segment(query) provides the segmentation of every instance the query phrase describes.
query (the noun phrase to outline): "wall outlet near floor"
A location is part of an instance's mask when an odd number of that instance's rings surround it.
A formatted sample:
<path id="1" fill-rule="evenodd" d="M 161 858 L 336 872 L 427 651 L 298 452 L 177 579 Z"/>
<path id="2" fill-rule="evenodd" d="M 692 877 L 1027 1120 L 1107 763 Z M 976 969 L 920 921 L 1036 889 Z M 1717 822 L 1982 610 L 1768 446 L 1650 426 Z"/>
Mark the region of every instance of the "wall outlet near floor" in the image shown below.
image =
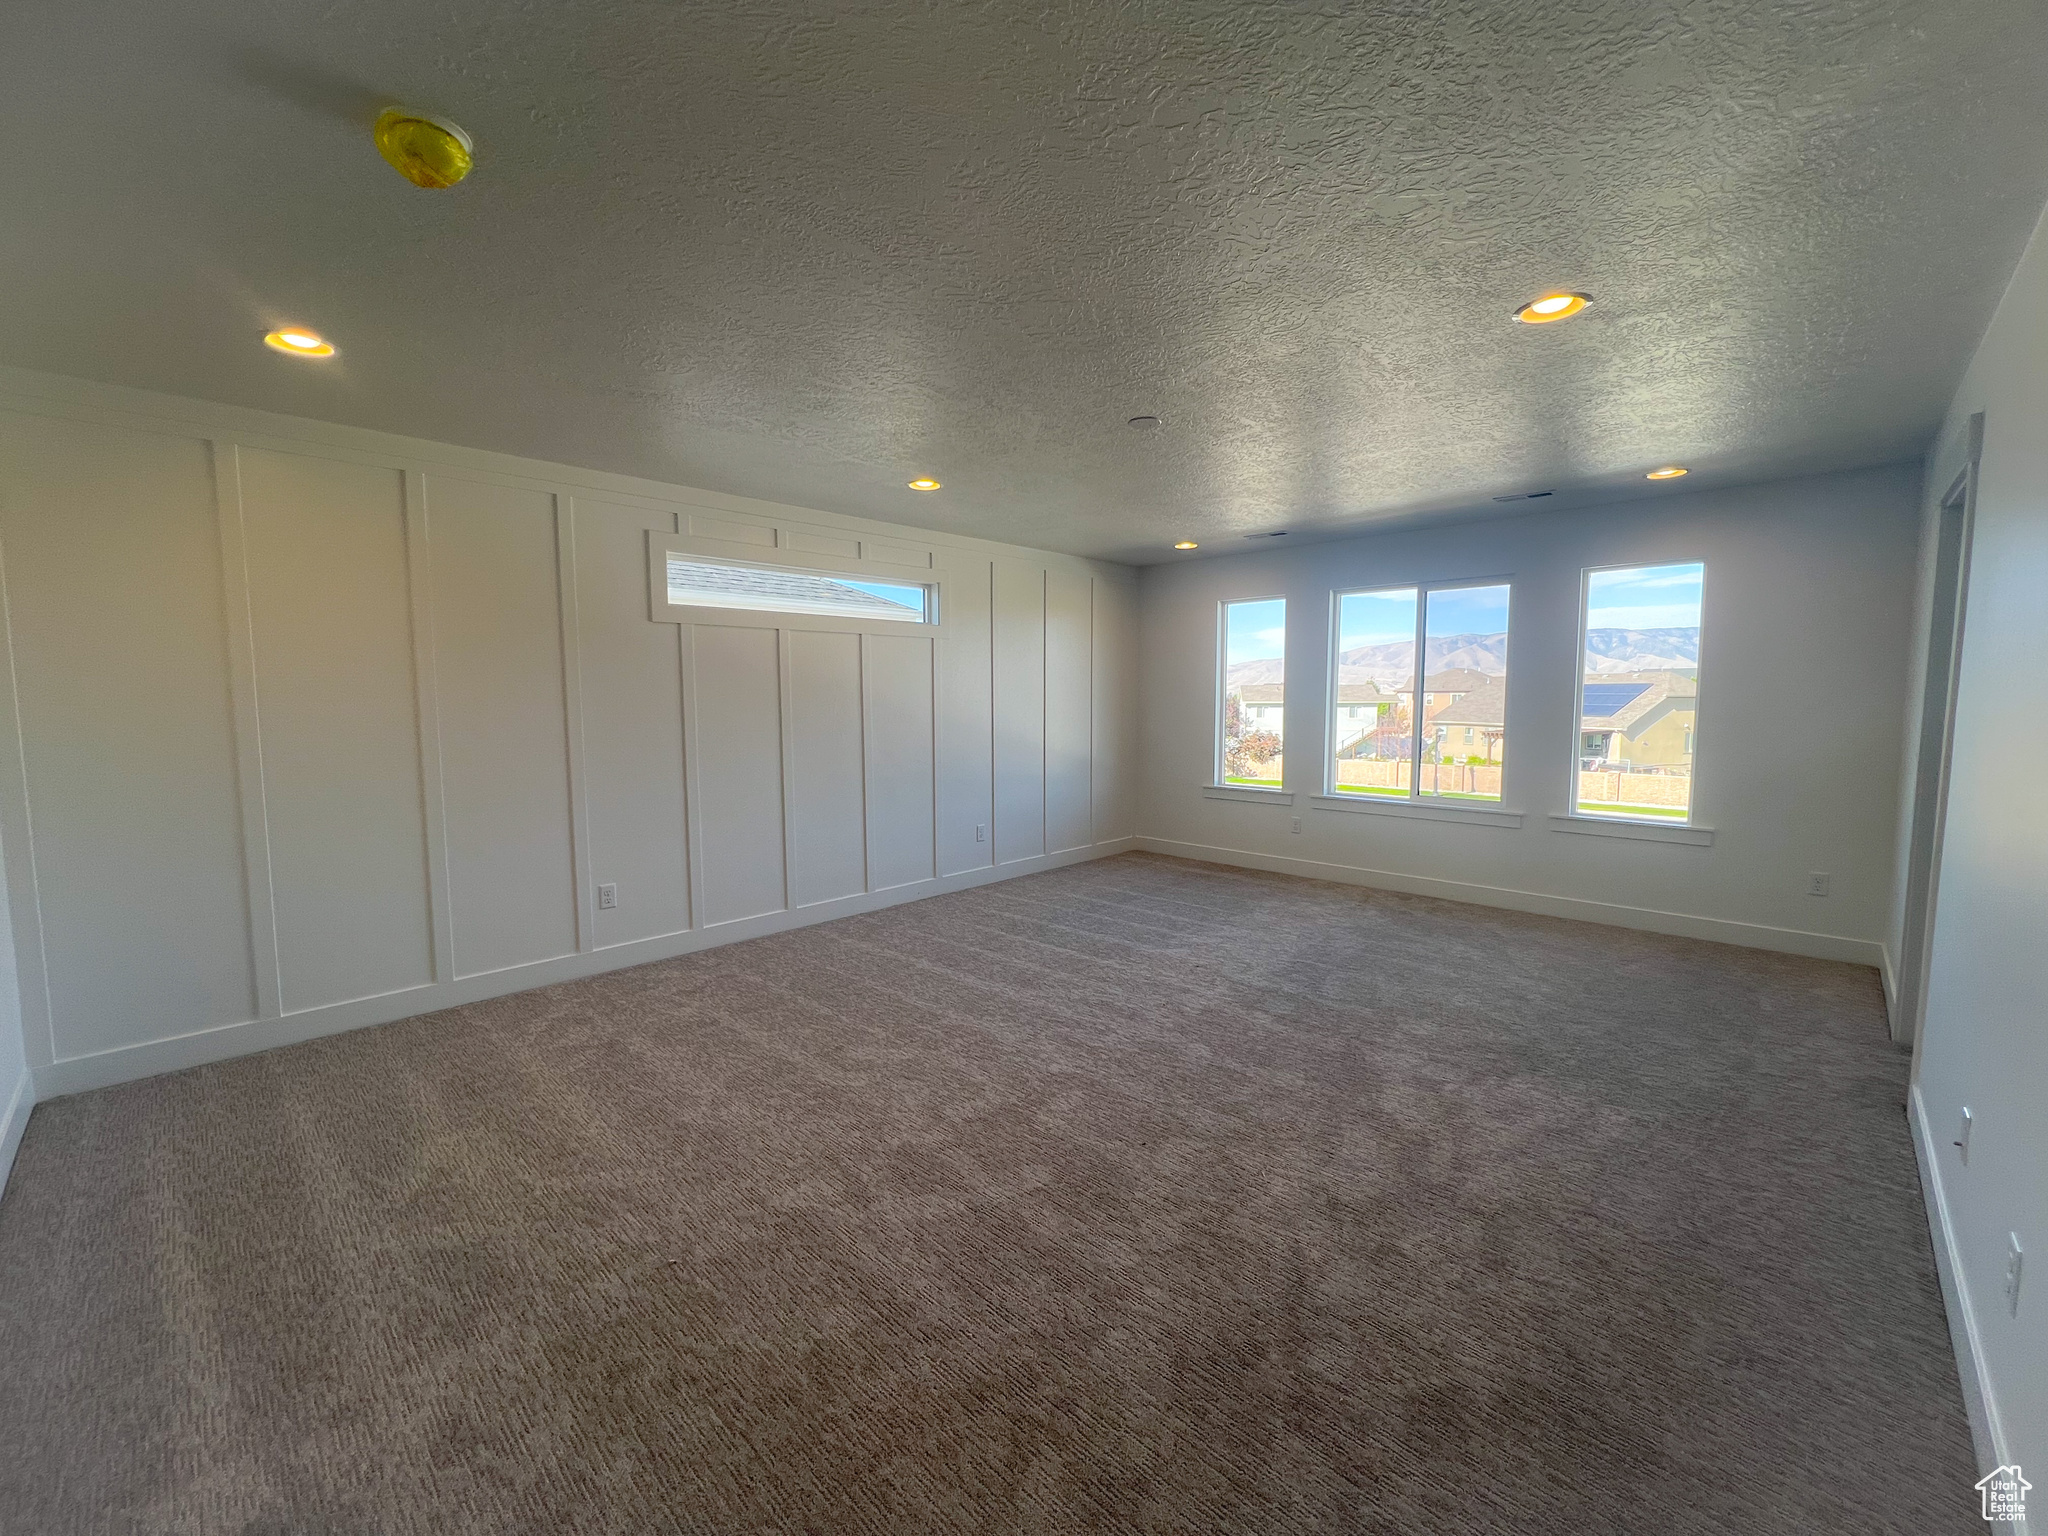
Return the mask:
<path id="1" fill-rule="evenodd" d="M 1302 818 L 1298 816 L 1291 818 L 1291 832 L 1299 835 L 1302 831 Z"/>
<path id="2" fill-rule="evenodd" d="M 1830 895 L 1831 874 L 1822 872 L 1811 872 L 1808 878 L 1808 894 L 1817 897 L 1826 897 Z"/>
<path id="3" fill-rule="evenodd" d="M 976 824 L 974 831 L 975 833 L 975 842 L 980 843 L 986 841 L 987 828 L 985 824 Z"/>
<path id="4" fill-rule="evenodd" d="M 2017 1318 L 2019 1310 L 2024 1256 L 2020 1241 L 2016 1233 L 2009 1233 L 2005 1277 L 2003 1291 L 2009 1315 Z"/>
<path id="5" fill-rule="evenodd" d="M 618 906 L 617 887 L 615 883 L 604 883 L 597 886 L 597 904 L 600 909 L 613 909 Z"/>
<path id="6" fill-rule="evenodd" d="M 1959 1151 L 1961 1163 L 1967 1165 L 1969 1160 L 1971 1136 L 1974 1122 L 1973 1113 L 1969 1106 L 1961 1108 L 1959 1136 L 1954 1145 Z"/>

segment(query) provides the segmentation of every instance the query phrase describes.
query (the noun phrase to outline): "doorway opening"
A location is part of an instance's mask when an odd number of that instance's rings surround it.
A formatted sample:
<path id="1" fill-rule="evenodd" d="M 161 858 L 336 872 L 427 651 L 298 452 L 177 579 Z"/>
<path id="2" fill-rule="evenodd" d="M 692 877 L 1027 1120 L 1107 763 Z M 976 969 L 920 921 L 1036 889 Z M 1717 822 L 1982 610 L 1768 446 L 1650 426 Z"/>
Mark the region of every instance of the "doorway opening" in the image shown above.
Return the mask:
<path id="1" fill-rule="evenodd" d="M 1939 512 L 1927 658 L 1916 755 L 1901 951 L 1893 1029 L 1895 1042 L 1909 1046 L 1917 1040 L 1926 1003 L 1928 973 L 1937 898 L 1942 837 L 1951 771 L 1956 683 L 1961 650 L 1982 425 L 1981 414 L 1970 421 L 1970 457 L 1943 497 Z"/>

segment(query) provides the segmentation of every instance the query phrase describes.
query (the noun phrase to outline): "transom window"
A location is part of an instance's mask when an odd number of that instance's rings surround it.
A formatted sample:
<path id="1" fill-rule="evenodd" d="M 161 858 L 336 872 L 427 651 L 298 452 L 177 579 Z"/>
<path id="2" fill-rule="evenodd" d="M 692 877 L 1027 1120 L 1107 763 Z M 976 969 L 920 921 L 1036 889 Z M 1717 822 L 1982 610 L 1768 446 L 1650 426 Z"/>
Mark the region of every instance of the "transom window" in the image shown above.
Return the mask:
<path id="1" fill-rule="evenodd" d="M 928 586 L 803 571 L 747 566 L 697 559 L 670 550 L 666 558 L 666 588 L 670 605 L 813 614 L 913 623 L 930 622 L 931 594 Z"/>

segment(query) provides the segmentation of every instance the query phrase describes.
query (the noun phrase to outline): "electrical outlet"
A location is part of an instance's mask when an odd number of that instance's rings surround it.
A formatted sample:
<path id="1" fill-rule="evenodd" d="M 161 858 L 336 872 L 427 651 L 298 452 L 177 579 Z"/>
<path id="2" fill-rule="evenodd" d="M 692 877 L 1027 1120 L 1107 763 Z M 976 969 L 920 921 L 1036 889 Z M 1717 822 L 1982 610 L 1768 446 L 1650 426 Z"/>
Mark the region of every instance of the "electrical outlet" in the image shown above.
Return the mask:
<path id="1" fill-rule="evenodd" d="M 2009 1233 L 2005 1278 L 2003 1290 L 2009 1315 L 2017 1318 L 2019 1310 L 2024 1255 L 2017 1233 Z"/>
<path id="2" fill-rule="evenodd" d="M 617 887 L 615 883 L 604 883 L 597 886 L 597 904 L 600 909 L 613 909 L 617 907 Z"/>
<path id="3" fill-rule="evenodd" d="M 1812 871 L 1809 875 L 1808 891 L 1811 896 L 1826 897 L 1830 895 L 1831 874 Z"/>
<path id="4" fill-rule="evenodd" d="M 975 829 L 975 840 L 978 844 L 986 841 L 987 828 L 985 824 L 976 824 Z"/>
<path id="5" fill-rule="evenodd" d="M 1299 835 L 1302 831 L 1302 818 L 1298 816 L 1291 818 L 1291 832 Z"/>
<path id="6" fill-rule="evenodd" d="M 1959 1138 L 1953 1144 L 1959 1150 L 1961 1163 L 1967 1165 L 1969 1160 L 1971 1136 L 1974 1122 L 1972 1110 L 1966 1106 L 1960 1111 L 1960 1129 Z"/>

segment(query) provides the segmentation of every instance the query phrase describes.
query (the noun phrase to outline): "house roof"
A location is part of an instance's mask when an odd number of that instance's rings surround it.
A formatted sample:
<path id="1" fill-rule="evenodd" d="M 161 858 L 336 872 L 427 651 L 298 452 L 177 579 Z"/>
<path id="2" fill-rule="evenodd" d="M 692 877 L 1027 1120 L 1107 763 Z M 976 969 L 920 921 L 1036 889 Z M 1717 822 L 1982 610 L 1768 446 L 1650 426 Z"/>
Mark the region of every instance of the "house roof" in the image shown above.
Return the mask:
<path id="1" fill-rule="evenodd" d="M 1368 680 L 1363 682 L 1340 682 L 1337 691 L 1337 703 L 1342 704 L 1391 704 L 1396 702 L 1396 695 L 1383 689 L 1375 682 Z"/>
<path id="2" fill-rule="evenodd" d="M 1430 723 L 1440 725 L 1466 725 L 1499 728 L 1503 726 L 1506 685 L 1505 677 L 1485 677 L 1482 683 L 1436 713 Z"/>
<path id="3" fill-rule="evenodd" d="M 1693 676 L 1674 672 L 1620 674 L 1608 673 L 1589 675 L 1585 680 L 1585 709 L 1581 729 L 1633 733 L 1634 727 L 1669 699 L 1677 709 L 1690 709 L 1697 694 L 1697 681 Z"/>
<path id="4" fill-rule="evenodd" d="M 1284 703 L 1285 691 L 1284 682 L 1246 684 L 1233 690 L 1244 704 L 1267 704 Z"/>
<path id="5" fill-rule="evenodd" d="M 1452 668 L 1429 674 L 1424 678 L 1424 691 L 1464 693 L 1481 688 L 1489 679 L 1489 674 L 1470 668 Z"/>

